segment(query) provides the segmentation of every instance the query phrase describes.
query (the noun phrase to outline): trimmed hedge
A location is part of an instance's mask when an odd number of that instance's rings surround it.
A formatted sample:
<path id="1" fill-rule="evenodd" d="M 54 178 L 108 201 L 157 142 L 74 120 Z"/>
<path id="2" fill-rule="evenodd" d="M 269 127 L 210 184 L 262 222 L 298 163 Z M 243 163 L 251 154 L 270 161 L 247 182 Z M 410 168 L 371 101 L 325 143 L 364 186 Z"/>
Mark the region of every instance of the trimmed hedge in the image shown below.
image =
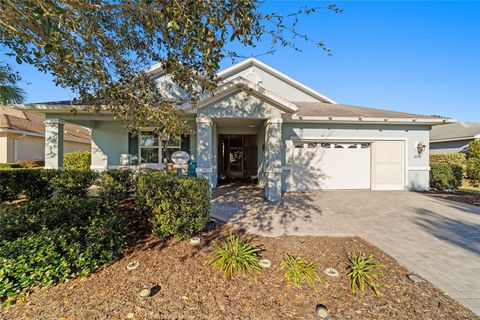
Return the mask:
<path id="1" fill-rule="evenodd" d="M 0 163 L 0 170 L 8 169 L 21 168 L 21 165 L 18 163 Z"/>
<path id="2" fill-rule="evenodd" d="M 110 204 L 115 205 L 119 202 L 126 199 L 134 192 L 135 188 L 135 179 L 134 172 L 130 170 L 108 170 L 100 173 L 100 178 L 98 182 L 98 186 L 100 187 L 100 196 L 105 202 Z"/>
<path id="3" fill-rule="evenodd" d="M 462 185 L 462 181 L 464 173 L 464 169 L 460 165 L 456 164 L 452 164 L 439 162 L 434 162 L 430 164 L 431 169 L 430 172 L 430 186 L 435 189 L 442 190 L 448 189 L 453 190 L 458 188 Z"/>
<path id="4" fill-rule="evenodd" d="M 461 153 L 452 153 L 450 154 L 431 154 L 430 157 L 430 162 L 433 163 L 444 163 L 451 164 L 460 165 L 465 172 L 467 164 L 467 159 L 465 154 Z"/>
<path id="5" fill-rule="evenodd" d="M 47 199 L 42 199 L 24 203 L 16 207 L 7 206 L 0 209 L 0 302 L 5 302 L 10 297 L 24 293 L 39 285 L 47 286 L 67 279 L 86 274 L 104 265 L 109 264 L 121 254 L 125 240 L 123 219 L 113 211 L 109 210 L 97 199 L 66 195 L 62 195 Z"/>
<path id="6" fill-rule="evenodd" d="M 91 152 L 89 151 L 75 151 L 73 152 L 65 153 L 64 156 L 64 169 L 67 170 L 90 170 L 91 160 Z"/>
<path id="7" fill-rule="evenodd" d="M 78 171 L 74 170 L 66 171 L 59 171 L 51 169 L 33 168 L 29 169 L 20 169 L 0 170 L 0 202 L 16 199 L 24 194 L 28 199 L 34 199 L 46 197 L 50 197 L 53 192 L 63 194 L 86 195 L 89 187 L 93 184 L 98 175 L 92 171 Z"/>
<path id="8" fill-rule="evenodd" d="M 202 230 L 205 226 L 209 219 L 210 207 L 210 188 L 207 180 L 203 178 L 166 176 L 160 172 L 143 173 L 138 177 L 137 192 L 137 204 L 139 209 L 149 214 L 153 233 L 162 238 L 173 236 L 180 239 L 185 239 L 190 237 Z"/>
<path id="9" fill-rule="evenodd" d="M 45 161 L 41 160 L 18 160 L 17 163 L 23 168 L 33 168 L 42 167 L 45 165 Z"/>

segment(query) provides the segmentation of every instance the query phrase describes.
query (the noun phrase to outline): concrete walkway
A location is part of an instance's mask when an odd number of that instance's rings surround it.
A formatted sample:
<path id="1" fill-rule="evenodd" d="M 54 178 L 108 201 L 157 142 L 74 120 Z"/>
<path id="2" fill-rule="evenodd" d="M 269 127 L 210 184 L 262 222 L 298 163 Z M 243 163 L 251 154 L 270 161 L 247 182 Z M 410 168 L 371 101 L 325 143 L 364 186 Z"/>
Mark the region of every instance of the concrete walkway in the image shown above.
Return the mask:
<path id="1" fill-rule="evenodd" d="M 263 200 L 263 191 L 249 186 L 222 187 L 214 191 L 212 215 L 222 220 L 236 223 L 250 232 L 266 236 L 291 235 L 357 235 L 369 241 L 395 258 L 403 265 L 430 281 L 456 300 L 480 314 L 480 207 L 441 199 L 418 193 L 402 191 L 330 191 L 295 194 L 286 194 L 280 204 L 271 204 Z"/>

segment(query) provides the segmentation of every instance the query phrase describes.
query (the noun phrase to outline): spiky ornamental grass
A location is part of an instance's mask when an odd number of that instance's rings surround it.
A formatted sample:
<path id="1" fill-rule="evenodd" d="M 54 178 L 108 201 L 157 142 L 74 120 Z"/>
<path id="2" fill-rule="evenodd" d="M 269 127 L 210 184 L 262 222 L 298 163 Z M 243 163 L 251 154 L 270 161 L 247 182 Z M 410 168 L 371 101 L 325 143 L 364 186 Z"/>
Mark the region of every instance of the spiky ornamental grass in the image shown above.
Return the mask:
<path id="1" fill-rule="evenodd" d="M 352 294 L 357 286 L 363 294 L 365 291 L 365 283 L 369 286 L 377 296 L 383 296 L 379 289 L 380 283 L 377 278 L 384 273 L 378 269 L 380 268 L 387 267 L 383 264 L 379 264 L 374 262 L 374 256 L 371 254 L 368 255 L 363 253 L 359 254 L 355 253 L 348 254 L 347 268 L 349 271 L 347 275 L 350 281 Z"/>
<path id="2" fill-rule="evenodd" d="M 213 267 L 222 271 L 225 278 L 234 278 L 238 273 L 242 273 L 254 277 L 261 271 L 261 267 L 259 265 L 259 259 L 258 252 L 262 250 L 260 247 L 247 241 L 243 240 L 237 235 L 230 234 L 228 239 L 216 246 L 215 250 L 212 257 L 209 262 Z"/>
<path id="3" fill-rule="evenodd" d="M 303 278 L 307 284 L 315 289 L 315 281 L 323 282 L 320 276 L 317 271 L 317 265 L 313 262 L 304 257 L 292 256 L 287 254 L 283 260 L 282 259 L 281 267 L 285 272 L 284 277 L 293 282 L 294 285 L 298 287 L 301 285 Z"/>

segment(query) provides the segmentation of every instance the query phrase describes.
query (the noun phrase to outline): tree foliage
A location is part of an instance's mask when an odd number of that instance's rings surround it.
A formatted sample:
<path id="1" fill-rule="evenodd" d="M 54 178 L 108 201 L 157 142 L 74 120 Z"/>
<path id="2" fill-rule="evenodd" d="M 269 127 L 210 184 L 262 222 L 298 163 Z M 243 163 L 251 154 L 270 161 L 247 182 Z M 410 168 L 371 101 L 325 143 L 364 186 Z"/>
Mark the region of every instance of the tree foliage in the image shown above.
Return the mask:
<path id="1" fill-rule="evenodd" d="M 124 0 L 113 1 L 107 0 L 84 1 L 70 0 L 0 0 L 0 42 L 16 59 L 18 63 L 30 63 L 41 71 L 51 73 L 58 85 L 69 88 L 80 95 L 78 103 L 94 106 L 95 111 L 108 110 L 131 131 L 141 126 L 152 125 L 158 128 L 159 133 L 166 132 L 177 134 L 187 131 L 187 125 L 176 116 L 175 104 L 182 103 L 163 96 L 149 73 L 141 71 L 154 62 L 161 63 L 162 68 L 185 93 L 189 102 L 195 102 L 200 93 L 213 91 L 218 81 L 215 76 L 221 60 L 228 56 L 235 58 L 240 57 L 239 53 L 228 51 L 227 45 L 233 41 L 245 47 L 255 47 L 259 42 L 271 44 L 268 52 L 272 52 L 280 46 L 290 47 L 297 50 L 295 43 L 298 39 L 315 42 L 317 46 L 329 52 L 324 43 L 317 42 L 296 30 L 300 17 L 313 14 L 318 8 L 301 8 L 297 11 L 285 14 L 260 12 L 259 1 L 241 0 L 176 1 Z M 321 8 L 340 12 L 335 5 Z"/>
<path id="2" fill-rule="evenodd" d="M 15 74 L 9 66 L 0 64 L 0 104 L 4 104 L 19 103 L 23 102 L 27 94 L 17 85 L 19 78 L 18 74 Z"/>

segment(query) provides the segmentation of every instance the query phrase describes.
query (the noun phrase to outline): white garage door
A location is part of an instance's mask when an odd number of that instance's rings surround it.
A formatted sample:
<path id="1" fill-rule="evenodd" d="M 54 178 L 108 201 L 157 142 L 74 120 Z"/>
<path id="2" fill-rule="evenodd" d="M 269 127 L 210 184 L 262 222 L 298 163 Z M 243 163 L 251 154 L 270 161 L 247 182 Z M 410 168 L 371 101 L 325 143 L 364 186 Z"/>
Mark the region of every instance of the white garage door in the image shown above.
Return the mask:
<path id="1" fill-rule="evenodd" d="M 371 145 L 368 143 L 350 143 L 340 142 L 338 143 L 298 143 L 294 145 L 293 156 L 293 163 L 291 169 L 292 179 L 292 183 L 295 189 L 300 190 L 331 189 L 370 189 Z"/>

